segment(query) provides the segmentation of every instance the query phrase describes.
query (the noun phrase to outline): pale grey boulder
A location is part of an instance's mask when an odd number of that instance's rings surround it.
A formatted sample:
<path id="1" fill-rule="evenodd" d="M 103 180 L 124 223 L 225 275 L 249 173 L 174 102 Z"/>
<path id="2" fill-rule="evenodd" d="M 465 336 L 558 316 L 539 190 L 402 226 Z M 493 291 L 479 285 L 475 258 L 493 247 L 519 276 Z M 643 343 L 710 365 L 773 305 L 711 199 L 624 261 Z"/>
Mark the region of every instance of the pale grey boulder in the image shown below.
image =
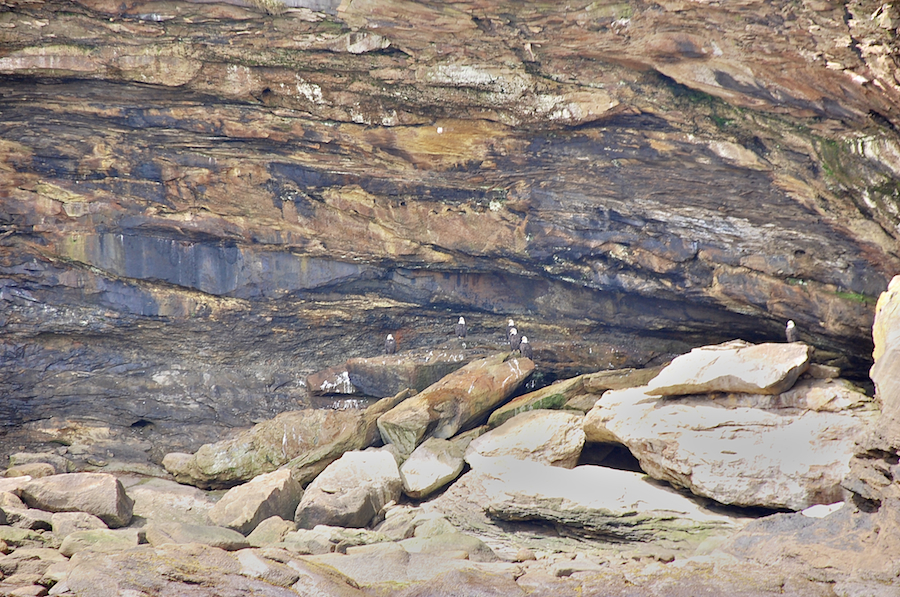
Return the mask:
<path id="1" fill-rule="evenodd" d="M 494 562 L 500 560 L 489 546 L 476 537 L 458 532 L 447 532 L 428 536 L 418 536 L 400 541 L 399 543 L 408 553 L 438 555 L 443 555 L 450 558 L 465 559 L 476 562 Z"/>
<path id="2" fill-rule="evenodd" d="M 349 548 L 357 546 L 388 542 L 393 539 L 382 533 L 371 530 L 359 528 L 348 528 L 325 525 L 318 525 L 311 529 L 301 529 L 287 534 L 281 543 L 274 546 L 285 548 L 293 553 L 314 555 L 335 552 L 344 553 Z"/>
<path id="3" fill-rule="evenodd" d="M 262 580 L 274 586 L 291 587 L 299 580 L 300 574 L 289 566 L 267 557 L 265 551 L 254 549 L 243 549 L 234 554 L 241 567 L 240 574 L 247 577 Z"/>
<path id="4" fill-rule="evenodd" d="M 248 540 L 241 534 L 236 531 L 222 527 L 171 523 L 149 525 L 146 529 L 146 541 L 155 547 L 171 544 L 186 544 L 197 543 L 229 551 L 233 551 L 250 547 Z"/>
<path id="5" fill-rule="evenodd" d="M 512 358 L 509 354 L 503 353 L 473 361 L 399 404 L 380 417 L 377 422 L 382 439 L 387 443 L 395 444 L 405 456 L 409 454 L 428 436 L 446 439 L 453 437 L 459 431 L 504 402 L 534 371 L 534 362 L 524 358 Z"/>
<path id="6" fill-rule="evenodd" d="M 133 501 L 126 493 L 122 484 L 115 476 L 102 473 L 68 473 L 37 479 L 33 479 L 22 486 L 19 491 L 21 497 L 28 506 L 51 512 L 86 512 L 99 518 L 111 528 L 118 528 L 126 525 L 131 521 L 133 512 Z"/>
<path id="7" fill-rule="evenodd" d="M 246 483 L 232 488 L 209 510 L 208 515 L 213 524 L 235 530 L 245 535 L 249 534 L 259 523 L 268 518 L 276 516 L 286 519 L 292 518 L 303 495 L 303 490 L 298 482 L 292 478 L 291 472 L 287 468 L 260 475 Z"/>
<path id="8" fill-rule="evenodd" d="M 174 522 L 185 524 L 210 525 L 208 514 L 216 502 L 208 493 L 189 485 L 184 485 L 167 479 L 155 478 L 144 478 L 126 487 L 127 494 L 134 500 L 133 515 L 151 523 Z"/>
<path id="9" fill-rule="evenodd" d="M 294 519 L 301 529 L 310 529 L 319 524 L 347 527 L 364 527 L 389 503 L 399 499 L 402 487 L 402 483 L 396 461 L 389 452 L 378 450 L 348 452 L 327 467 L 307 488 L 296 510 Z"/>
<path id="10" fill-rule="evenodd" d="M 253 547 L 262 547 L 277 543 L 282 542 L 287 535 L 296 530 L 296 524 L 291 520 L 285 520 L 278 516 L 273 516 L 260 522 L 256 527 L 247 537 L 249 544 Z"/>
<path id="11" fill-rule="evenodd" d="M 95 530 L 108 528 L 106 524 L 96 516 L 83 512 L 59 512 L 51 515 L 52 533 L 62 540 L 69 534 L 79 531 Z"/>
<path id="12" fill-rule="evenodd" d="M 452 441 L 438 438 L 429 438 L 417 447 L 399 469 L 403 485 L 403 492 L 410 497 L 417 499 L 423 498 L 451 482 L 460 474 L 464 466 L 464 449 Z"/>
<path id="13" fill-rule="evenodd" d="M 676 358 L 646 385 L 646 393 L 658 396 L 671 396 L 719 392 L 740 392 L 762 394 L 778 394 L 789 389 L 809 365 L 811 347 L 802 343 L 777 343 L 751 344 L 738 339 L 718 345 L 699 347 Z"/>
<path id="14" fill-rule="evenodd" d="M 140 532 L 135 529 L 93 529 L 71 532 L 63 540 L 59 550 L 62 555 L 69 557 L 83 550 L 89 550 L 94 552 L 115 553 L 138 546 L 140 542 Z"/>
<path id="15" fill-rule="evenodd" d="M 2 509 L 5 515 L 6 520 L 5 524 L 20 528 L 35 530 L 52 530 L 52 513 L 37 509 L 31 508 L 13 508 L 7 507 Z"/>
<path id="16" fill-rule="evenodd" d="M 622 444 L 627 447 L 650 476 L 689 489 L 694 493 L 726 504 L 797 510 L 816 504 L 841 501 L 845 498 L 841 483 L 849 471 L 849 462 L 859 440 L 876 415 L 875 411 L 857 408 L 835 412 L 794 408 L 762 409 L 742 404 L 758 405 L 759 395 L 734 394 L 721 397 L 698 396 L 676 399 L 648 396 L 643 388 L 606 392 L 584 419 L 584 428 L 588 441 Z M 798 404 L 806 402 L 794 396 Z"/>
<path id="17" fill-rule="evenodd" d="M 66 562 L 66 557 L 55 549 L 40 547 L 23 547 L 5 555 L 0 555 L 0 577 L 9 583 L 9 577 L 16 575 L 32 575 L 40 578 L 52 564 Z"/>
<path id="18" fill-rule="evenodd" d="M 529 410 L 514 416 L 498 427 L 476 438 L 469 444 L 465 454 L 466 461 L 474 468 L 478 468 L 485 459 L 505 457 L 521 460 L 529 460 L 570 469 L 576 465 L 585 442 L 585 434 L 583 430 L 583 416 L 580 412 L 552 410 Z"/>
<path id="19" fill-rule="evenodd" d="M 272 419 L 258 424 L 230 439 L 201 446 L 195 454 L 172 452 L 164 457 L 163 464 L 178 482 L 205 488 L 229 488 L 279 468 L 289 469 L 297 482 L 304 485 L 345 452 L 364 448 L 372 445 L 377 435 L 376 419 L 406 398 L 409 392 L 403 391 L 395 395 L 378 401 L 362 411 L 322 409 L 309 409 L 281 413 Z"/>

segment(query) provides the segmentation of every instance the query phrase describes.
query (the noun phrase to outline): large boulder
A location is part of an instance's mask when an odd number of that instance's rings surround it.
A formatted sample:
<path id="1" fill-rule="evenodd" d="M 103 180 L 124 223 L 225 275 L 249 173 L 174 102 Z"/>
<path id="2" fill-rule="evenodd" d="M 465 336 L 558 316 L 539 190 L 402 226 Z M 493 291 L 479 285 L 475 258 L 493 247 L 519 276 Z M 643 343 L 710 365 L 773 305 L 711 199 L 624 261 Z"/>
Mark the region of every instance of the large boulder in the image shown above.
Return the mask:
<path id="1" fill-rule="evenodd" d="M 235 530 L 245 535 L 253 531 L 260 522 L 273 516 L 278 516 L 284 519 L 291 519 L 303 494 L 303 490 L 298 482 L 294 480 L 289 470 L 284 469 L 261 475 L 242 485 L 230 489 L 215 505 L 208 513 L 210 519 L 214 524 Z"/>
<path id="2" fill-rule="evenodd" d="M 118 530 L 106 529 L 93 529 L 72 532 L 63 539 L 60 548 L 60 553 L 66 557 L 70 557 L 83 550 L 90 550 L 94 552 L 116 553 L 133 547 L 137 547 L 140 541 L 139 534 L 136 529 L 122 529 Z"/>
<path id="3" fill-rule="evenodd" d="M 741 392 L 763 394 L 777 394 L 789 389 L 809 365 L 811 347 L 802 343 L 769 343 L 756 345 L 737 340 L 718 345 L 700 347 L 676 358 L 647 384 L 647 393 L 660 396 L 670 396 L 719 392 Z"/>
<path id="4" fill-rule="evenodd" d="M 133 515 L 152 522 L 175 522 L 185 524 L 206 525 L 210 524 L 208 513 L 216 503 L 209 493 L 189 485 L 183 485 L 167 479 L 153 478 L 141 478 L 136 483 L 128 485 L 127 490 L 128 494 L 134 501 Z"/>
<path id="5" fill-rule="evenodd" d="M 494 460 L 490 465 L 466 474 L 475 477 L 474 483 L 484 492 L 484 507 L 491 516 L 508 521 L 539 520 L 561 525 L 586 536 L 609 538 L 617 541 L 644 542 L 652 541 L 662 545 L 673 545 L 686 542 L 697 545 L 713 535 L 725 534 L 738 528 L 734 518 L 714 513 L 669 487 L 651 481 L 643 474 L 590 465 L 567 469 L 534 462 L 507 458 Z"/>
<path id="6" fill-rule="evenodd" d="M 739 394 L 719 398 L 704 396 L 675 399 L 650 397 L 645 387 L 607 392 L 585 418 L 585 433 L 589 441 L 624 444 L 639 461 L 642 469 L 655 478 L 666 481 L 726 504 L 800 510 L 814 504 L 840 501 L 845 496 L 839 484 L 847 471 L 855 445 L 874 414 L 873 410 L 858 409 L 836 412 L 808 410 L 804 407 L 758 408 L 760 395 Z M 779 396 L 763 397 L 773 403 L 783 402 Z M 794 394 L 791 398 L 799 405 L 807 402 Z"/>
<path id="7" fill-rule="evenodd" d="M 344 452 L 367 447 L 375 439 L 377 418 L 409 395 L 402 392 L 394 396 L 380 400 L 363 411 L 322 409 L 309 409 L 281 413 L 274 418 L 259 424 L 231 439 L 204 445 L 194 454 L 169 453 L 162 463 L 178 482 L 205 488 L 228 488 L 283 466 L 291 470 L 297 483 L 305 484 Z"/>
<path id="8" fill-rule="evenodd" d="M 442 379 L 378 418 L 378 427 L 385 442 L 393 444 L 405 455 L 409 455 L 426 435 L 446 439 L 451 437 L 464 427 L 506 400 L 533 372 L 534 364 L 530 359 L 514 358 L 504 353 L 474 361 Z"/>
<path id="9" fill-rule="evenodd" d="M 401 352 L 397 354 L 366 358 L 352 358 L 347 360 L 346 367 L 349 383 L 365 395 L 380 397 L 394 395 L 406 388 L 410 388 L 418 392 L 437 382 L 445 376 L 459 369 L 468 363 L 472 357 L 466 351 L 448 347 L 444 347 L 420 353 Z"/>
<path id="10" fill-rule="evenodd" d="M 417 499 L 423 498 L 452 481 L 460 474 L 464 466 L 464 449 L 457 443 L 449 440 L 437 438 L 429 438 L 417 447 L 399 469 L 403 486 L 403 492 L 410 497 Z"/>
<path id="11" fill-rule="evenodd" d="M 540 409 L 560 409 L 571 399 L 583 391 L 584 385 L 582 375 L 571 379 L 562 380 L 538 390 L 520 396 L 499 407 L 492 412 L 488 420 L 488 426 L 496 427 L 518 414 L 526 411 Z"/>
<path id="12" fill-rule="evenodd" d="M 131 521 L 133 513 L 133 501 L 126 493 L 122 484 L 115 476 L 101 473 L 68 473 L 31 480 L 20 488 L 20 495 L 24 502 L 31 507 L 51 512 L 85 512 L 95 515 L 111 528 L 126 526 Z"/>
<path id="13" fill-rule="evenodd" d="M 350 451 L 328 466 L 307 488 L 296 510 L 295 521 L 300 529 L 310 529 L 320 524 L 347 527 L 364 527 L 389 503 L 399 500 L 402 484 L 396 461 L 390 452 L 383 450 Z"/>
<path id="14" fill-rule="evenodd" d="M 549 465 L 570 468 L 576 466 L 585 441 L 585 434 L 583 430 L 583 415 L 577 412 L 550 410 L 530 410 L 517 415 L 496 428 L 474 439 L 467 447 L 465 457 L 467 462 L 474 468 L 479 468 L 484 460 L 499 458 L 509 458 L 534 461 Z"/>

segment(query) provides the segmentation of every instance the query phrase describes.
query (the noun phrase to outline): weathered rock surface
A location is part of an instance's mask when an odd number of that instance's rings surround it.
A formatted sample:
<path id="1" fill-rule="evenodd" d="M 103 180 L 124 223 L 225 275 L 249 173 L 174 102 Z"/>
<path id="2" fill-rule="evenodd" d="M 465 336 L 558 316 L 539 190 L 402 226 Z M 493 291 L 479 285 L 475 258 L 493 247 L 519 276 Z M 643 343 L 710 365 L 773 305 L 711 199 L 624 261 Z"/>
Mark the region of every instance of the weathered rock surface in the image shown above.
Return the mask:
<path id="1" fill-rule="evenodd" d="M 19 492 L 21 497 L 29 506 L 50 512 L 85 512 L 96 516 L 111 528 L 126 526 L 132 520 L 133 500 L 127 495 L 121 482 L 115 476 L 99 473 L 69 473 L 32 480 L 22 486 Z"/>
<path id="2" fill-rule="evenodd" d="M 377 423 L 383 440 L 398 447 L 402 454 L 409 455 L 428 435 L 444 439 L 449 438 L 505 400 L 530 376 L 535 367 L 531 360 L 513 358 L 507 352 L 474 361 L 444 378 L 381 416 Z"/>
<path id="3" fill-rule="evenodd" d="M 715 346 L 703 346 L 676 358 L 648 383 L 646 393 L 659 396 L 671 396 L 720 392 L 740 392 L 758 394 L 778 394 L 791 388 L 797 379 L 809 367 L 810 347 L 802 343 L 780 344 L 771 343 L 754 345 L 743 341 L 734 341 Z"/>
<path id="4" fill-rule="evenodd" d="M 59 549 L 60 554 L 70 559 L 74 554 L 84 550 L 90 550 L 94 552 L 117 553 L 139 546 L 140 538 L 137 531 L 132 529 L 121 529 L 117 530 L 105 529 L 92 529 L 72 532 L 63 539 Z"/>
<path id="5" fill-rule="evenodd" d="M 194 484 L 201 487 L 229 487 L 284 466 L 291 470 L 297 483 L 305 484 L 346 451 L 364 448 L 372 443 L 377 432 L 376 419 L 405 398 L 407 394 L 402 392 L 395 396 L 380 400 L 363 411 L 315 409 L 282 413 L 271 420 L 261 423 L 229 440 L 203 446 L 193 455 L 174 453 L 167 455 L 163 463 L 179 482 Z"/>
<path id="6" fill-rule="evenodd" d="M 273 516 L 260 522 L 254 530 L 247 535 L 247 540 L 250 545 L 254 547 L 262 547 L 282 542 L 289 533 L 296 531 L 296 524 L 291 520 L 285 520 L 277 516 Z"/>
<path id="7" fill-rule="evenodd" d="M 449 440 L 437 438 L 428 438 L 417 447 L 399 469 L 403 487 L 403 493 L 415 499 L 423 498 L 451 482 L 461 473 L 465 464 L 464 455 L 466 449 Z"/>
<path id="8" fill-rule="evenodd" d="M 465 460 L 475 469 L 481 468 L 484 462 L 497 458 L 533 461 L 548 465 L 569 468 L 574 467 L 577 463 L 585 441 L 585 434 L 583 430 L 583 416 L 579 413 L 568 411 L 528 410 L 509 419 L 501 425 L 474 439 L 465 451 Z"/>
<path id="9" fill-rule="evenodd" d="M 199 525 L 210 525 L 209 512 L 215 504 L 215 498 L 195 487 L 180 484 L 167 479 L 151 478 L 140 478 L 136 480 L 124 479 L 127 493 L 134 501 L 133 513 L 136 518 L 158 522 L 172 522 Z"/>
<path id="10" fill-rule="evenodd" d="M 385 355 L 378 357 L 348 359 L 346 365 L 350 382 L 363 393 L 372 396 L 392 396 L 407 388 L 418 392 L 437 382 L 448 374 L 464 366 L 472 357 L 463 350 L 446 347 L 436 347 L 426 352 L 403 352 L 393 355 Z"/>
<path id="11" fill-rule="evenodd" d="M 155 547 L 171 544 L 201 544 L 229 551 L 233 551 L 246 548 L 250 546 L 246 538 L 236 531 L 222 527 L 216 526 L 173 523 L 150 524 L 146 529 L 146 539 L 149 544 Z"/>
<path id="12" fill-rule="evenodd" d="M 726 504 L 800 510 L 814 504 L 842 501 L 844 495 L 840 483 L 849 470 L 849 460 L 869 421 L 873 419 L 874 412 L 842 411 L 838 412 L 780 409 L 766 410 L 756 407 L 758 396 L 734 395 L 719 404 L 714 396 L 673 399 L 651 397 L 641 388 L 607 392 L 584 420 L 587 441 L 621 443 L 628 447 L 648 474 Z"/>
<path id="13" fill-rule="evenodd" d="M 695 502 L 673 490 L 651 482 L 642 474 L 594 466 L 582 466 L 569 470 L 521 460 L 503 459 L 492 462 L 490 466 L 474 470 L 489 499 L 483 507 L 493 516 L 506 520 L 544 520 L 590 536 L 603 537 L 619 541 L 653 541 L 660 545 L 672 545 L 682 541 L 696 545 L 713 535 L 723 535 L 735 529 L 735 520 L 704 509 Z"/>
<path id="14" fill-rule="evenodd" d="M 208 515 L 213 524 L 235 530 L 245 535 L 250 534 L 263 520 L 276 516 L 286 519 L 291 519 L 303 495 L 303 490 L 298 482 L 293 479 L 290 470 L 284 469 L 258 476 L 246 483 L 231 489 L 209 510 Z"/>
<path id="15" fill-rule="evenodd" d="M 560 381 L 535 391 L 520 396 L 499 407 L 492 412 L 488 420 L 488 426 L 496 427 L 518 414 L 529 410 L 542 409 L 560 409 L 571 399 L 584 389 L 583 378 L 579 376 L 571 379 Z"/>
<path id="16" fill-rule="evenodd" d="M 348 451 L 319 474 L 307 488 L 296 510 L 294 520 L 301 529 L 310 529 L 320 524 L 348 527 L 365 527 L 389 503 L 400 498 L 402 483 L 396 461 L 389 452 L 380 450 Z"/>

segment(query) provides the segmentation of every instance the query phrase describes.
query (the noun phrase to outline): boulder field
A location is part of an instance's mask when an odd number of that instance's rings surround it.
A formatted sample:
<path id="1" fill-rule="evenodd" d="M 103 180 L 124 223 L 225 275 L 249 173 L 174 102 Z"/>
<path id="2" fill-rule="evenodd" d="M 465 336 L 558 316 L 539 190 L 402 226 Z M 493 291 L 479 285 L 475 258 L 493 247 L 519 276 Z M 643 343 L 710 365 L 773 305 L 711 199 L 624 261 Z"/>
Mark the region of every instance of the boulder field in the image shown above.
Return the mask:
<path id="1" fill-rule="evenodd" d="M 75 471 L 65 451 L 17 454 L 0 483 L 0 586 L 6 595 L 138 595 L 189 594 L 416 596 L 443 594 L 539 595 L 730 594 L 750 597 L 785 594 L 814 597 L 895 595 L 900 589 L 900 510 L 892 464 L 900 451 L 894 413 L 898 400 L 892 373 L 897 367 L 899 276 L 879 300 L 875 326 L 874 398 L 814 361 L 815 351 L 802 342 L 757 344 L 735 341 L 697 348 L 652 371 L 587 374 L 512 397 L 528 379 L 533 363 L 512 353 L 499 353 L 473 359 L 420 391 L 409 389 L 357 411 L 341 411 L 345 424 L 324 426 L 312 410 L 280 415 L 225 441 L 164 459 L 169 473 Z M 306 414 L 317 424 L 297 427 L 289 442 L 284 421 L 301 421 Z M 419 421 L 403 433 L 391 433 L 398 421 Z M 200 466 L 200 453 L 210 462 L 218 455 L 216 470 Z M 397 357 L 383 366 L 409 367 Z"/>

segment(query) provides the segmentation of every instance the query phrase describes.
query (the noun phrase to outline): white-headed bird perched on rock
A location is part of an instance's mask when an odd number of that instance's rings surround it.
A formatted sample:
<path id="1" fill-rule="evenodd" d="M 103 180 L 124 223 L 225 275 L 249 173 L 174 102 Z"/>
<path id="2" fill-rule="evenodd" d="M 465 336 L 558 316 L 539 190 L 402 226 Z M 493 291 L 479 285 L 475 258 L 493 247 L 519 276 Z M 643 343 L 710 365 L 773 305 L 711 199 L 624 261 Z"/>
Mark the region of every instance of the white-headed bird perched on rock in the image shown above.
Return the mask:
<path id="1" fill-rule="evenodd" d="M 785 328 L 786 340 L 788 343 L 799 342 L 799 332 L 793 320 L 789 320 Z"/>
<path id="2" fill-rule="evenodd" d="M 460 317 L 455 327 L 455 332 L 457 337 L 463 339 L 461 338 L 466 338 L 467 334 L 467 328 L 466 323 L 464 317 Z"/>
<path id="3" fill-rule="evenodd" d="M 521 341 L 521 337 L 518 333 L 517 329 L 514 326 L 509 333 L 509 340 L 510 350 L 514 351 L 519 349 Z"/>
<path id="4" fill-rule="evenodd" d="M 523 358 L 533 359 L 533 350 L 531 345 L 528 340 L 527 336 L 522 336 L 521 341 L 519 348 L 521 354 Z"/>
<path id="5" fill-rule="evenodd" d="M 397 344 L 392 334 L 388 334 L 385 341 L 384 348 L 385 354 L 389 354 L 388 355 L 396 353 L 397 348 Z"/>

